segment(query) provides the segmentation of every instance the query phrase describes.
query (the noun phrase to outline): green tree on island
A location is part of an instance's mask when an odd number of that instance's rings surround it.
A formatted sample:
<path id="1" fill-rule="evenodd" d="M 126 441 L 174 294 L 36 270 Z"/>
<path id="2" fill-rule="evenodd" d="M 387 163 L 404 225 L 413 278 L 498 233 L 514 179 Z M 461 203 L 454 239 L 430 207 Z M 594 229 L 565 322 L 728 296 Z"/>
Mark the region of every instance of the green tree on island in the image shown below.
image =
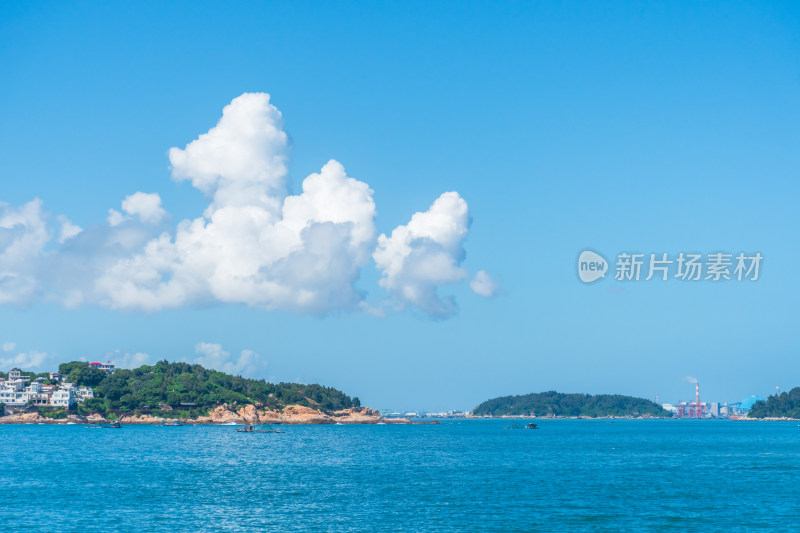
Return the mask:
<path id="1" fill-rule="evenodd" d="M 249 379 L 205 368 L 200 365 L 179 362 L 175 363 L 164 361 L 130 370 L 119 369 L 110 375 L 83 362 L 74 361 L 59 365 L 59 372 L 67 375 L 67 381 L 93 387 L 95 398 L 86 400 L 78 406 L 79 413 L 118 413 L 145 412 L 160 414 L 166 410 L 174 417 L 189 416 L 198 416 L 223 403 L 242 406 L 251 404 L 272 409 L 279 409 L 291 404 L 297 404 L 329 412 L 354 407 L 360 407 L 360 399 L 351 397 L 336 389 L 315 384 L 282 383 L 274 384 L 261 380 Z"/>
<path id="2" fill-rule="evenodd" d="M 81 386 L 95 387 L 100 384 L 107 375 L 105 371 L 96 368 L 85 362 L 74 361 L 67 363 L 63 363 L 59 365 L 59 373 L 67 376 L 65 381 Z"/>
<path id="3" fill-rule="evenodd" d="M 477 416 L 559 416 L 574 417 L 637 416 L 670 417 L 670 413 L 654 402 L 645 399 L 621 395 L 566 394 L 553 391 L 495 398 L 482 403 L 472 411 Z"/>
<path id="4" fill-rule="evenodd" d="M 789 391 L 771 396 L 765 401 L 759 401 L 755 403 L 748 413 L 748 418 L 800 418 L 800 387 L 795 387 Z"/>

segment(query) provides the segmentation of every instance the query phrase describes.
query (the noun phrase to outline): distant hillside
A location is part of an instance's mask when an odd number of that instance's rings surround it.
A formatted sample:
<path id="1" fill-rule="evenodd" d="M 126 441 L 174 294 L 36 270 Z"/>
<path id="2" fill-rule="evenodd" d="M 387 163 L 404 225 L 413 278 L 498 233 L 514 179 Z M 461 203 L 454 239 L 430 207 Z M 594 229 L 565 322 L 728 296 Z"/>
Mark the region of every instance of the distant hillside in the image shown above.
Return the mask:
<path id="1" fill-rule="evenodd" d="M 748 418 L 769 418 L 773 417 L 778 418 L 786 417 L 791 418 L 800 418 L 800 387 L 795 387 L 789 391 L 777 395 L 771 396 L 765 401 L 759 401 L 755 403 L 748 413 Z"/>
<path id="2" fill-rule="evenodd" d="M 671 417 L 670 413 L 654 402 L 645 399 L 620 395 L 563 394 L 553 391 L 541 393 L 534 393 L 525 395 L 500 397 L 483 402 L 472 411 L 475 416 L 565 416 L 569 417 L 576 416 L 596 417 L 613 416 L 636 416 Z"/>
<path id="3" fill-rule="evenodd" d="M 351 397 L 336 389 L 319 385 L 306 385 L 295 383 L 284 383 L 274 384 L 261 380 L 248 379 L 205 368 L 200 365 L 162 361 L 152 366 L 147 365 L 131 370 L 119 370 L 109 375 L 82 362 L 74 362 L 61 364 L 58 371 L 67 375 L 67 381 L 93 387 L 95 398 L 84 401 L 79 406 L 80 412 L 140 412 L 185 411 L 193 416 L 203 413 L 220 404 L 245 405 L 251 404 L 277 410 L 288 405 L 302 405 L 328 412 L 360 406 L 360 399 Z"/>

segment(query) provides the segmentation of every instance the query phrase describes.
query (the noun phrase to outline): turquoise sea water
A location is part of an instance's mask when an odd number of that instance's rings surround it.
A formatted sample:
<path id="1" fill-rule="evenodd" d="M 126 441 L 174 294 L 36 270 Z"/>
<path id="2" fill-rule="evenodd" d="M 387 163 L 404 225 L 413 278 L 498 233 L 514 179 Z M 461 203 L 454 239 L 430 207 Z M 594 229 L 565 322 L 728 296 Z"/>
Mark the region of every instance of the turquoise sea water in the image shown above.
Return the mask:
<path id="1" fill-rule="evenodd" d="M 678 421 L 666 420 L 639 421 L 543 420 L 539 430 L 508 430 L 506 421 L 446 421 L 438 425 L 286 426 L 284 434 L 240 434 L 232 426 L 124 427 L 118 430 L 91 429 L 80 426 L 0 426 L 0 524 L 4 531 L 55 532 L 133 531 L 144 532 L 177 531 L 639 531 L 783 531 L 800 529 L 800 425 L 796 422 Z"/>

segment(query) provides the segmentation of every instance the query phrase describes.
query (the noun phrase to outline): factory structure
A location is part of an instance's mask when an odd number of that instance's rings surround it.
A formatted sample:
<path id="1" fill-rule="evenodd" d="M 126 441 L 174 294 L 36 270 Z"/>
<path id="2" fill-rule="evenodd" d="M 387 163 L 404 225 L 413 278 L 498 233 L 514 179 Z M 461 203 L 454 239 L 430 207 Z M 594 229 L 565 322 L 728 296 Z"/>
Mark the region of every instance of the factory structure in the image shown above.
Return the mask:
<path id="1" fill-rule="evenodd" d="M 693 402 L 680 401 L 676 404 L 665 403 L 661 404 L 664 409 L 672 413 L 674 418 L 737 418 L 746 415 L 756 402 L 761 401 L 765 401 L 765 398 L 753 395 L 738 402 L 727 403 L 713 402 L 709 403 L 700 401 L 700 387 L 699 382 L 695 382 L 695 398 Z"/>

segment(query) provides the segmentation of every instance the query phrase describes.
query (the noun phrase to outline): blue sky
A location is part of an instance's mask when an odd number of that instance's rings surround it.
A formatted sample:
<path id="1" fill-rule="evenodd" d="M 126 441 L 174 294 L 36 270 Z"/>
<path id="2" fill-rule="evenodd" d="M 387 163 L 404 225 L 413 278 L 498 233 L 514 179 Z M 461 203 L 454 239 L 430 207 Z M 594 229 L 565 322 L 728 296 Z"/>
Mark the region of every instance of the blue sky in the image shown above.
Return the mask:
<path id="1" fill-rule="evenodd" d="M 0 271 L 31 274 L 36 289 L 0 304 L 0 361 L 37 360 L 42 367 L 61 360 L 146 357 L 240 363 L 243 349 L 258 353 L 257 365 L 245 371 L 273 380 L 313 381 L 340 388 L 371 406 L 416 409 L 470 408 L 489 397 L 554 389 L 565 392 L 614 392 L 677 401 L 694 395 L 684 376 L 698 377 L 704 398 L 727 402 L 800 384 L 796 322 L 800 171 L 800 10 L 795 3 L 491 3 L 197 2 L 144 4 L 6 3 L 0 7 L 0 100 L 4 126 L 0 131 L 0 200 L 8 214 L 38 198 L 50 239 L 26 261 L 8 255 L 7 246 L 28 229 L 12 226 L 0 240 Z M 446 191 L 456 191 L 469 208 L 469 232 L 454 245 L 417 243 L 414 255 L 431 260 L 441 251 L 470 277 L 438 283 L 409 271 L 396 278 L 395 292 L 380 284 L 384 272 L 371 256 L 376 243 L 365 243 L 353 286 L 365 298 L 320 310 L 245 295 L 232 302 L 204 292 L 149 310 L 122 303 L 114 290 L 65 305 L 64 294 L 73 285 L 87 292 L 107 251 L 102 241 L 122 227 L 140 232 L 175 237 L 179 221 L 201 218 L 212 200 L 188 180 L 175 180 L 169 148 L 182 149 L 218 124 L 224 108 L 244 93 L 270 93 L 269 104 L 281 111 L 290 159 L 285 180 L 288 194 L 300 195 L 302 180 L 334 159 L 373 191 L 375 235 L 386 234 L 424 212 Z M 587 286 L 577 281 L 575 259 L 587 247 L 612 259 L 619 252 L 760 252 L 765 257 L 758 282 L 617 282 L 610 278 Z M 137 192 L 157 194 L 165 215 L 149 230 L 135 216 L 115 229 L 108 226 L 109 208 L 125 214 L 120 202 Z M 399 291 L 410 284 L 454 296 L 457 307 L 437 313 L 428 300 L 408 300 Z M 483 269 L 500 287 L 489 299 L 470 290 L 469 279 Z M 58 244 L 61 215 L 84 232 Z"/>

